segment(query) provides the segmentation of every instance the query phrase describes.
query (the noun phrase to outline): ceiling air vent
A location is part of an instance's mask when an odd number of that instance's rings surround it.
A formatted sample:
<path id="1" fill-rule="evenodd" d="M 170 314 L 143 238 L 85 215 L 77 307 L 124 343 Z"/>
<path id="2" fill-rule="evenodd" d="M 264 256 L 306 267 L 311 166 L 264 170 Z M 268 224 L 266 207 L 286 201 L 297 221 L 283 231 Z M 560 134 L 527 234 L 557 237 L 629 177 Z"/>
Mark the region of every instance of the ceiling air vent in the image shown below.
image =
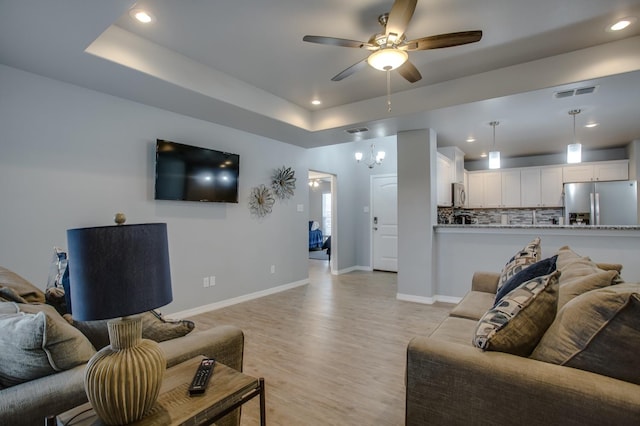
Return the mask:
<path id="1" fill-rule="evenodd" d="M 356 134 L 365 132 L 369 131 L 369 129 L 365 127 L 361 127 L 363 128 L 358 128 L 346 129 L 345 131 L 350 134 Z"/>
<path id="2" fill-rule="evenodd" d="M 594 93 L 597 89 L 598 86 L 588 86 L 564 91 L 554 92 L 554 98 L 559 99 L 575 96 Z"/>

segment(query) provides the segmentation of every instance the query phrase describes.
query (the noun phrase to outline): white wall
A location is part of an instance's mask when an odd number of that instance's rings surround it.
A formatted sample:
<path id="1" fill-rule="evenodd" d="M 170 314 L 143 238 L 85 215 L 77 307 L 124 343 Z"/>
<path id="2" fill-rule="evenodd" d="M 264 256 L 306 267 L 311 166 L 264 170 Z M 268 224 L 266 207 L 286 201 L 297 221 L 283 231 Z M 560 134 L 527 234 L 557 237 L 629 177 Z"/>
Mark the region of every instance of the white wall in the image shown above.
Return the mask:
<path id="1" fill-rule="evenodd" d="M 45 287 L 53 246 L 66 247 L 66 229 L 78 227 L 112 225 L 114 212 L 125 211 L 129 223 L 164 222 L 168 223 L 174 301 L 162 311 L 176 312 L 288 284 L 304 282 L 308 279 L 307 246 L 307 209 L 298 213 L 296 205 L 308 205 L 307 172 L 304 149 L 99 93 L 0 65 L 0 226 L 0 264 L 20 274 L 41 288 Z M 154 153 L 156 137 L 240 154 L 240 188 L 238 204 L 194 203 L 153 200 Z M 275 205 L 271 215 L 261 220 L 251 217 L 247 203 L 250 187 L 267 182 L 273 169 L 285 165 L 295 168 L 298 184 L 294 198 Z M 216 287 L 203 289 L 203 276 L 216 275 Z M 355 256 L 340 261 L 355 265 Z M 275 274 L 270 273 L 270 265 L 276 265 Z M 345 190 L 352 185 L 345 179 Z"/>

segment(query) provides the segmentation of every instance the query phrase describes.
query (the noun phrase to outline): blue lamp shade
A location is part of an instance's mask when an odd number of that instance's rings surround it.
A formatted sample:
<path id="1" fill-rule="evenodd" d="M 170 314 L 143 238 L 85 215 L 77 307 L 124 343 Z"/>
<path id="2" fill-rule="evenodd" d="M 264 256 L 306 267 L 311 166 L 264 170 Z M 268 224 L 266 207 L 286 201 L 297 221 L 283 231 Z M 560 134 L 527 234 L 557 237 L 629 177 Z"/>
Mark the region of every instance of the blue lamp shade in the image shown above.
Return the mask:
<path id="1" fill-rule="evenodd" d="M 82 321 L 109 319 L 142 313 L 166 305 L 172 301 L 172 295 L 167 233 L 166 223 L 154 223 L 85 228 L 67 230 L 71 297 L 74 319 Z"/>

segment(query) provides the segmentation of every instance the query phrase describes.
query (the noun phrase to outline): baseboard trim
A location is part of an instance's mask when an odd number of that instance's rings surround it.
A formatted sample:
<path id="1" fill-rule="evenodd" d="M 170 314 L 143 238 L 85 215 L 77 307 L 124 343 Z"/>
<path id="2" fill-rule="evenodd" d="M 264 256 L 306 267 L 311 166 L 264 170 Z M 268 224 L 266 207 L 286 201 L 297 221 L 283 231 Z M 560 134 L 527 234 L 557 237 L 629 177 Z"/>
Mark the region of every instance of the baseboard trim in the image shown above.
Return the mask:
<path id="1" fill-rule="evenodd" d="M 370 272 L 374 270 L 370 267 L 364 266 L 354 266 L 347 268 L 339 270 L 338 269 L 337 275 L 339 275 L 349 273 L 355 271 L 366 271 Z"/>
<path id="2" fill-rule="evenodd" d="M 247 301 L 263 297 L 309 284 L 309 278 L 299 281 L 256 292 L 210 304 L 205 305 L 190 309 L 169 314 L 166 315 L 167 318 L 176 319 L 182 319 L 230 306 Z"/>
<path id="3" fill-rule="evenodd" d="M 397 293 L 396 298 L 397 300 L 425 304 L 433 304 L 437 302 L 449 303 L 456 304 L 460 302 L 463 298 L 450 296 L 440 295 L 435 295 L 432 297 L 425 297 L 405 294 Z"/>

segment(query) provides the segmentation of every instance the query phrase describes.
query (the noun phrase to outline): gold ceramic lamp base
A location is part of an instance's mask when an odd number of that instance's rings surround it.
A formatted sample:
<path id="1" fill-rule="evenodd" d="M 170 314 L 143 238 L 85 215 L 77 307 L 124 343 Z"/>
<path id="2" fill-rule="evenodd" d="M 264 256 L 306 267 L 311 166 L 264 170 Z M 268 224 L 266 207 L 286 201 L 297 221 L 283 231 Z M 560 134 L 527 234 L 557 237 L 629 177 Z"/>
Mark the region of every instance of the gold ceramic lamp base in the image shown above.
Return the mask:
<path id="1" fill-rule="evenodd" d="M 100 350 L 89 360 L 85 373 L 85 387 L 88 399 L 99 417 L 108 425 L 121 425 L 131 423 L 142 418 L 153 406 L 157 399 L 166 366 L 165 356 L 157 343 L 147 339 L 142 339 L 142 323 L 140 315 L 108 321 L 108 326 L 111 345 Z"/>

